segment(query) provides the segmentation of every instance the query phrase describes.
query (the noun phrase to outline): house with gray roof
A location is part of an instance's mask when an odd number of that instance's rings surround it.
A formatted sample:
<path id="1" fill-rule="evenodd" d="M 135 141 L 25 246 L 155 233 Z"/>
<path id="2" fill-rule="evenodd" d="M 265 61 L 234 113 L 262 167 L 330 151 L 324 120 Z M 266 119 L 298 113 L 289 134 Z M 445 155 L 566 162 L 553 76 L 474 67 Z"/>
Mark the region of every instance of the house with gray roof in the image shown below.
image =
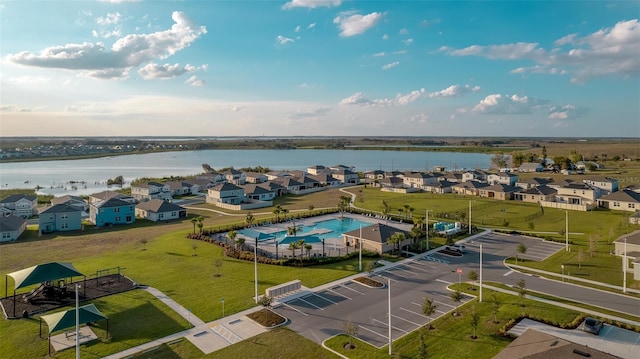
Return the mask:
<path id="1" fill-rule="evenodd" d="M 248 183 L 253 183 L 253 184 L 266 182 L 268 179 L 267 175 L 263 173 L 253 172 L 246 172 L 245 175 L 245 182 Z"/>
<path id="2" fill-rule="evenodd" d="M 278 184 L 285 188 L 286 188 L 286 193 L 300 191 L 301 187 L 305 186 L 303 184 L 292 177 L 283 177 L 285 178 L 280 178 L 272 180 L 271 182 Z"/>
<path id="3" fill-rule="evenodd" d="M 352 246 L 359 249 L 359 242 L 362 238 L 362 249 L 376 252 L 381 254 L 395 250 L 394 246 L 388 243 L 389 238 L 394 234 L 398 232 L 405 235 L 406 240 L 399 244 L 400 248 L 411 243 L 411 240 L 408 232 L 399 228 L 380 223 L 376 223 L 369 226 L 347 232 L 342 235 L 344 244 L 348 246 Z"/>
<path id="4" fill-rule="evenodd" d="M 525 202 L 536 203 L 540 203 L 546 201 L 551 202 L 555 201 L 555 197 L 557 190 L 545 185 L 535 187 L 522 190 L 514 194 L 514 199 L 519 200 Z"/>
<path id="5" fill-rule="evenodd" d="M 331 175 L 338 180 L 343 184 L 349 184 L 356 185 L 360 183 L 360 181 L 358 173 L 353 171 L 349 169 L 339 169 L 335 170 L 332 170 Z"/>
<path id="6" fill-rule="evenodd" d="M 244 189 L 236 184 L 230 183 L 223 183 L 213 187 L 208 190 L 206 198 L 206 203 L 220 203 L 236 205 L 243 203 L 245 196 Z"/>
<path id="7" fill-rule="evenodd" d="M 247 184 L 241 187 L 245 190 L 244 191 L 245 197 L 249 198 L 253 200 L 266 201 L 272 201 L 276 196 L 276 192 L 272 190 L 267 187 L 260 186 L 260 184 Z"/>
<path id="8" fill-rule="evenodd" d="M 399 177 L 386 177 L 384 178 L 379 180 L 378 182 L 381 188 L 386 189 L 394 189 L 405 188 L 405 185 L 403 179 Z"/>
<path id="9" fill-rule="evenodd" d="M 322 165 L 314 165 L 307 168 L 307 172 L 311 175 L 315 175 L 323 173 L 326 173 L 331 171 L 330 168 L 328 168 Z"/>
<path id="10" fill-rule="evenodd" d="M 590 176 L 587 178 L 583 179 L 583 182 L 591 186 L 596 187 L 602 190 L 603 194 L 607 194 L 619 191 L 619 183 L 617 179 L 603 176 Z"/>
<path id="11" fill-rule="evenodd" d="M 598 207 L 631 212 L 635 212 L 640 211 L 640 193 L 637 192 L 630 189 L 623 189 L 623 190 L 611 193 L 602 197 L 597 200 Z"/>
<path id="12" fill-rule="evenodd" d="M 544 171 L 544 167 L 541 163 L 537 162 L 524 162 L 526 163 L 522 163 L 518 169 L 518 172 L 529 173 L 538 172 L 542 172 Z"/>
<path id="13" fill-rule="evenodd" d="M 136 199 L 128 195 L 119 192 L 107 190 L 101 192 L 89 195 L 88 201 L 90 206 L 93 202 L 94 203 L 110 200 L 108 199 L 116 198 L 129 203 L 134 204 L 137 202 Z"/>
<path id="14" fill-rule="evenodd" d="M 490 198 L 500 200 L 510 200 L 514 198 L 514 193 L 520 191 L 519 187 L 512 186 L 504 184 L 495 184 L 490 186 L 480 188 L 479 193 L 480 197 Z"/>
<path id="15" fill-rule="evenodd" d="M 109 226 L 115 224 L 129 224 L 135 222 L 135 204 L 115 197 L 114 197 L 107 200 L 90 203 L 89 210 L 89 221 L 98 227 L 105 226 Z"/>
<path id="16" fill-rule="evenodd" d="M 154 199 L 148 201 L 142 202 L 136 205 L 135 212 L 136 217 L 154 221 L 165 221 L 183 218 L 187 218 L 187 211 L 184 207 L 165 201 L 158 199 Z"/>
<path id="17" fill-rule="evenodd" d="M 286 193 L 287 189 L 286 187 L 280 184 L 273 181 L 270 181 L 258 184 L 258 186 L 262 187 L 270 191 L 274 192 L 276 197 L 281 196 L 285 193 Z"/>
<path id="18" fill-rule="evenodd" d="M 414 173 L 405 174 L 403 180 L 405 187 L 410 188 L 414 188 L 425 189 L 425 185 L 431 184 L 437 182 L 437 178 L 427 173 L 421 172 L 412 172 Z"/>
<path id="19" fill-rule="evenodd" d="M 9 215 L 0 217 L 0 242 L 11 242 L 17 240 L 20 236 L 26 229 L 26 225 L 27 223 L 26 219 L 13 215 Z"/>
<path id="20" fill-rule="evenodd" d="M 60 197 L 56 197 L 51 200 L 51 205 L 66 204 L 79 209 L 82 211 L 87 211 L 88 207 L 88 203 L 82 198 L 77 196 L 65 195 Z"/>
<path id="21" fill-rule="evenodd" d="M 10 195 L 0 200 L 0 207 L 4 208 L 14 215 L 25 219 L 29 218 L 34 215 L 37 215 L 37 196 L 28 194 L 13 194 L 15 195 Z"/>
<path id="22" fill-rule="evenodd" d="M 472 181 L 467 181 L 462 183 L 457 183 L 452 186 L 452 193 L 464 195 L 468 195 L 477 196 L 479 195 L 481 189 L 488 186 L 488 184 L 480 182 Z"/>
<path id="23" fill-rule="evenodd" d="M 457 183 L 446 181 L 448 180 L 442 180 L 440 181 L 436 181 L 432 183 L 425 184 L 424 189 L 426 192 L 435 193 L 439 194 L 452 193 L 452 187 Z"/>
<path id="24" fill-rule="evenodd" d="M 331 173 L 322 173 L 320 174 L 307 176 L 318 182 L 323 186 L 326 187 L 337 187 L 341 185 L 343 183 L 339 179 L 334 177 Z"/>
<path id="25" fill-rule="evenodd" d="M 131 194 L 135 199 L 139 201 L 155 199 L 159 199 L 163 200 L 168 201 L 172 199 L 172 191 L 168 183 L 163 183 L 152 181 L 149 182 L 136 184 L 131 186 Z"/>
<path id="26" fill-rule="evenodd" d="M 525 190 L 536 187 L 544 185 L 546 185 L 552 182 L 551 179 L 547 178 L 528 178 L 524 179 L 520 179 L 516 182 L 516 186 L 521 188 Z"/>
<path id="27" fill-rule="evenodd" d="M 517 181 L 518 181 L 518 176 L 512 173 L 500 172 L 501 173 L 497 173 L 489 174 L 487 177 L 487 181 L 490 185 L 497 184 L 503 184 L 511 186 L 515 186 Z"/>
<path id="28" fill-rule="evenodd" d="M 80 230 L 82 229 L 82 216 L 83 210 L 65 203 L 61 204 L 57 204 L 48 208 L 41 212 L 38 219 L 39 229 L 41 233 L 45 233 Z"/>

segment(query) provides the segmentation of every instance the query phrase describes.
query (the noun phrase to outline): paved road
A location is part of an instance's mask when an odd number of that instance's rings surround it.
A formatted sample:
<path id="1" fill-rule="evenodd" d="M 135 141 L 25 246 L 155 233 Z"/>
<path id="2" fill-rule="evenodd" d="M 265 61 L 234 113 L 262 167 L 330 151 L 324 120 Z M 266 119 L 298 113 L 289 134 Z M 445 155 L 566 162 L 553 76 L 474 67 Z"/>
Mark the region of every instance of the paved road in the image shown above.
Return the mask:
<path id="1" fill-rule="evenodd" d="M 445 286 L 460 281 L 465 281 L 470 270 L 479 271 L 479 244 L 483 243 L 483 280 L 513 285 L 524 278 L 528 289 L 587 303 L 593 305 L 640 316 L 640 300 L 634 298 L 515 272 L 504 266 L 504 258 L 515 255 L 519 242 L 527 245 L 527 259 L 541 259 L 565 248 L 561 245 L 527 237 L 489 233 L 476 237 L 467 244 L 467 253 L 459 257 L 449 256 L 434 252 L 426 256 L 419 256 L 378 273 L 383 282 L 391 281 L 391 338 L 394 340 L 426 324 L 428 320 L 422 313 L 422 305 L 425 297 L 433 297 L 439 309 L 433 319 L 452 311 L 455 307 Z M 292 297 L 274 309 L 291 320 L 290 328 L 319 344 L 331 336 L 344 332 L 344 324 L 349 316 L 358 327 L 358 337 L 378 347 L 386 346 L 389 337 L 387 289 L 368 288 L 352 281 L 345 281 L 306 292 L 302 296 Z M 458 268 L 462 270 L 461 274 L 456 273 Z M 472 299 L 466 296 L 464 301 Z"/>

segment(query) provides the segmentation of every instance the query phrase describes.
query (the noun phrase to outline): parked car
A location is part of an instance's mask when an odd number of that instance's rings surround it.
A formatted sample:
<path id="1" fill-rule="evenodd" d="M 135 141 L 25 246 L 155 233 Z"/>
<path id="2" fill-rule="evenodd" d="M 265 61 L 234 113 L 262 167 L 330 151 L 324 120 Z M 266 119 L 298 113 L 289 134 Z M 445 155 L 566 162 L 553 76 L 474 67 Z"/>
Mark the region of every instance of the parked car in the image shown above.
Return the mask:
<path id="1" fill-rule="evenodd" d="M 596 335 L 598 335 L 603 326 L 603 322 L 597 319 L 589 317 L 587 317 L 584 322 L 582 326 L 582 330 L 589 333 Z"/>
<path id="2" fill-rule="evenodd" d="M 455 243 L 457 244 L 447 245 L 446 244 L 445 249 L 451 251 L 462 253 L 466 250 L 464 245 L 463 244 L 459 244 Z"/>

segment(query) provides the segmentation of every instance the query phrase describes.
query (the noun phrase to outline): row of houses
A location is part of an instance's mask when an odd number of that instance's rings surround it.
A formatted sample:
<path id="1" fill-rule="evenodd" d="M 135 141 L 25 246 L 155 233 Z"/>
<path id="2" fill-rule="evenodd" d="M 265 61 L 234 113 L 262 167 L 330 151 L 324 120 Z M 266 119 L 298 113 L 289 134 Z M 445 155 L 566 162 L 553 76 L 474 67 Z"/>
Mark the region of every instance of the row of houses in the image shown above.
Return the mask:
<path id="1" fill-rule="evenodd" d="M 421 191 L 442 194 L 448 193 L 504 200 L 515 200 L 536 203 L 546 207 L 551 207 L 576 210 L 589 210 L 596 207 L 633 212 L 640 210 L 640 187 L 629 187 L 619 191 L 619 182 L 613 178 L 598 176 L 591 176 L 579 180 L 565 179 L 555 182 L 549 178 L 533 178 L 520 180 L 516 174 L 510 173 L 489 173 L 479 170 L 453 173 L 399 172 L 370 171 L 364 174 L 369 181 L 387 191 L 407 193 Z"/>

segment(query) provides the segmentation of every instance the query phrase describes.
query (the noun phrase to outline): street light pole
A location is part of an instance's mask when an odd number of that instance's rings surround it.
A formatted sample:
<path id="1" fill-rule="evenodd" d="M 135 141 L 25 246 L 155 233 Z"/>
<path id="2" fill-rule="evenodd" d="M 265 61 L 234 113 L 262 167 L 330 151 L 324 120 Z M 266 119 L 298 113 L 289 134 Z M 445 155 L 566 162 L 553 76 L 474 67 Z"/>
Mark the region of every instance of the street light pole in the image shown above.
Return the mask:
<path id="1" fill-rule="evenodd" d="M 470 199 L 469 204 L 469 235 L 473 234 L 472 233 L 472 202 Z"/>
<path id="2" fill-rule="evenodd" d="M 80 359 L 80 349 L 79 336 L 80 338 L 79 331 L 79 291 L 80 285 L 76 284 L 75 298 L 76 304 L 76 311 L 75 322 L 76 326 L 75 337 L 76 355 L 76 359 Z"/>
<path id="3" fill-rule="evenodd" d="M 622 265 L 623 273 L 623 293 L 626 293 L 626 280 L 627 274 L 626 276 L 627 262 L 627 238 L 625 238 L 624 241 L 624 247 L 623 266 Z"/>
<path id="4" fill-rule="evenodd" d="M 221 301 L 222 303 L 222 315 L 223 319 L 225 315 L 225 306 L 224 308 L 225 301 L 223 297 Z"/>
<path id="5" fill-rule="evenodd" d="M 568 210 L 566 210 L 566 217 L 565 224 L 566 222 L 565 231 L 565 243 L 566 241 L 565 251 L 569 251 L 568 235 L 569 231 L 568 222 Z"/>
<path id="6" fill-rule="evenodd" d="M 362 270 L 362 226 L 360 223 L 359 240 L 359 272 L 363 271 Z"/>
<path id="7" fill-rule="evenodd" d="M 391 310 L 391 291 L 390 282 L 391 284 L 390 278 L 387 278 L 388 282 L 388 330 L 389 340 L 388 338 L 389 344 L 389 349 L 388 353 L 390 357 L 392 354 L 392 324 L 391 319 L 392 321 Z"/>
<path id="8" fill-rule="evenodd" d="M 562 276 L 562 280 L 563 282 L 565 281 L 564 270 L 564 264 L 561 265 Z"/>
<path id="9" fill-rule="evenodd" d="M 257 253 L 258 239 L 256 236 L 255 240 L 254 251 L 254 264 L 255 284 L 255 302 L 257 305 L 258 301 L 258 281 L 257 262 Z"/>
<path id="10" fill-rule="evenodd" d="M 482 276 L 483 272 L 482 257 L 482 242 L 479 246 L 480 252 L 480 260 L 479 286 L 479 302 L 482 302 L 483 298 L 482 293 L 483 295 L 482 289 L 483 289 L 482 285 L 482 281 L 483 277 Z"/>
<path id="11" fill-rule="evenodd" d="M 429 213 L 428 215 L 429 211 L 430 210 L 426 210 L 426 251 L 429 251 Z"/>

